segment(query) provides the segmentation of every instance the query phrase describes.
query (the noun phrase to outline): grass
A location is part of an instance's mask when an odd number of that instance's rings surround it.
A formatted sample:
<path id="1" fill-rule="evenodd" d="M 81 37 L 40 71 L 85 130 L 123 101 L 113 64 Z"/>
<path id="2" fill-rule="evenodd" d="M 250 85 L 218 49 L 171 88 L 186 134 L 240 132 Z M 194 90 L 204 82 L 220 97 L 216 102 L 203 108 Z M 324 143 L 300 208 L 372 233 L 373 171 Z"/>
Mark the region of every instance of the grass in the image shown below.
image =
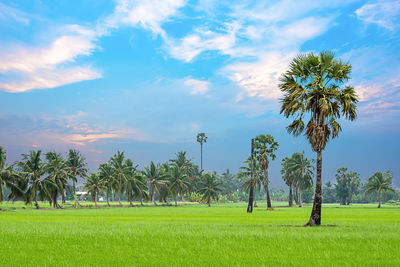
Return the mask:
<path id="1" fill-rule="evenodd" d="M 8 204 L 3 202 L 0 206 L 6 212 L 0 212 L 0 265 L 5 266 L 214 266 L 349 266 L 400 266 L 400 207 L 385 205 L 381 209 L 377 209 L 375 204 L 344 206 L 329 204 L 323 206 L 323 224 L 337 225 L 333 227 L 285 227 L 292 225 L 300 226 L 306 222 L 312 206 L 300 208 L 276 208 L 272 211 L 266 211 L 264 202 L 250 214 L 246 214 L 246 203 L 224 204 L 217 204 L 209 208 L 205 205 L 187 205 L 176 207 L 151 207 L 121 208 L 45 210 L 23 209 L 24 205 L 20 203 Z"/>

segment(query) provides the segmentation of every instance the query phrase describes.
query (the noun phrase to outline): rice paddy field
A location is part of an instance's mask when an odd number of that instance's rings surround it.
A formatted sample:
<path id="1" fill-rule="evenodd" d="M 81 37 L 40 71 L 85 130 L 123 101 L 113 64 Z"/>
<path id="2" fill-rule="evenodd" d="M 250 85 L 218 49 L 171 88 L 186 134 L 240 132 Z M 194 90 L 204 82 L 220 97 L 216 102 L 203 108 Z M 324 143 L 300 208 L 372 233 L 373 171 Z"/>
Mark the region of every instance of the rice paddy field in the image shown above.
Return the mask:
<path id="1" fill-rule="evenodd" d="M 400 266 L 400 206 L 383 205 L 382 209 L 377 209 L 375 204 L 356 204 L 346 207 L 334 204 L 323 205 L 323 227 L 301 227 L 307 220 L 312 206 L 300 208 L 277 207 L 273 210 L 266 210 L 263 202 L 250 214 L 246 214 L 246 203 L 203 205 L 189 205 L 158 207 L 89 208 L 77 209 L 69 208 L 58 210 L 47 209 L 35 210 L 20 203 L 2 203 L 0 215 L 0 266 L 7 266 Z M 273 203 L 277 206 L 287 203 Z"/>

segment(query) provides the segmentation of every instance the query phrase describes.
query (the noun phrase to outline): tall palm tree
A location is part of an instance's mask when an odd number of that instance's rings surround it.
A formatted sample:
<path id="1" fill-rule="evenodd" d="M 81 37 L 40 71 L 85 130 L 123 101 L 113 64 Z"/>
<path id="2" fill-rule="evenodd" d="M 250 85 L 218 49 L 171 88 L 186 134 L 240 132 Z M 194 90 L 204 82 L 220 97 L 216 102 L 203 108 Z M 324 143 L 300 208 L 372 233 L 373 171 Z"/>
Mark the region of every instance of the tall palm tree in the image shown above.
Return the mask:
<path id="1" fill-rule="evenodd" d="M 170 170 L 169 173 L 169 191 L 174 195 L 175 205 L 175 206 L 179 205 L 177 203 L 177 194 L 180 194 L 182 197 L 186 191 L 187 191 L 189 187 L 189 183 L 186 179 L 187 177 L 184 172 L 182 168 L 177 165 L 173 165 Z"/>
<path id="2" fill-rule="evenodd" d="M 203 158 L 202 153 L 203 155 L 203 148 L 202 150 L 203 144 L 204 143 L 208 142 L 207 141 L 207 135 L 206 137 L 205 133 L 198 133 L 196 138 L 197 140 L 198 143 L 199 141 L 201 148 L 201 163 L 200 167 L 202 171 L 203 169 Z"/>
<path id="3" fill-rule="evenodd" d="M 313 184 L 312 178 L 314 169 L 312 165 L 313 161 L 308 159 L 304 156 L 304 152 L 300 153 L 301 152 L 297 152 L 292 155 L 292 157 L 288 159 L 286 168 L 287 167 L 288 171 L 292 174 L 294 178 L 294 182 L 299 191 L 299 207 L 302 207 L 302 191 L 310 188 Z"/>
<path id="4" fill-rule="evenodd" d="M 134 207 L 133 202 L 134 198 L 139 198 L 140 200 L 142 206 L 143 204 L 143 198 L 147 197 L 146 188 L 146 183 L 144 180 L 143 176 L 139 173 L 137 171 L 137 166 L 133 166 L 133 164 L 132 160 L 128 159 L 127 158 L 126 163 L 126 164 L 129 168 L 130 172 L 127 178 L 126 185 L 126 193 L 131 207 Z"/>
<path id="5" fill-rule="evenodd" d="M 293 121 L 287 128 L 288 132 L 297 136 L 304 132 L 313 149 L 317 153 L 316 172 L 316 188 L 312 212 L 308 224 L 309 226 L 321 224 L 322 186 L 321 173 L 322 175 L 322 152 L 330 138 L 336 138 L 341 130 L 341 127 L 337 120 L 342 116 L 351 121 L 356 120 L 356 106 L 358 99 L 354 88 L 348 85 L 343 85 L 348 81 L 351 70 L 351 65 L 334 58 L 334 53 L 328 51 L 324 51 L 315 56 L 313 53 L 298 55 L 289 66 L 289 70 L 284 73 L 281 78 L 280 88 L 284 94 L 283 99 L 281 99 L 281 108 L 280 112 L 287 118 L 294 117 Z M 309 119 L 307 126 L 303 121 Z"/>
<path id="6" fill-rule="evenodd" d="M 73 182 L 73 188 L 75 203 L 75 208 L 80 207 L 81 207 L 76 195 L 76 188 L 77 178 L 78 176 L 82 177 L 86 177 L 87 173 L 86 165 L 87 165 L 85 157 L 77 150 L 73 149 L 70 149 L 68 153 L 67 164 L 67 165 L 70 169 L 71 174 L 71 178 Z"/>
<path id="7" fill-rule="evenodd" d="M 150 165 L 149 166 L 145 166 L 145 170 L 142 172 L 144 176 L 147 180 L 147 184 L 151 185 L 150 186 L 150 190 L 149 194 L 150 198 L 154 203 L 155 207 L 157 204 L 155 199 L 155 195 L 156 193 L 161 201 L 161 193 L 164 188 L 166 188 L 168 182 L 166 173 L 159 167 L 157 166 L 151 161 Z"/>
<path id="8" fill-rule="evenodd" d="M 15 166 L 11 165 L 9 167 L 6 163 L 6 153 L 0 145 L 0 203 L 2 202 L 4 197 L 3 194 L 3 187 L 5 186 L 11 189 L 11 191 L 23 197 L 23 192 L 18 185 L 18 179 L 22 179 L 21 178 L 18 173 L 15 172 L 13 168 Z"/>
<path id="9" fill-rule="evenodd" d="M 110 159 L 110 163 L 113 169 L 115 184 L 118 196 L 119 205 L 122 207 L 121 196 L 123 190 L 128 180 L 131 170 L 131 166 L 126 163 L 124 152 L 119 151 Z"/>
<path id="10" fill-rule="evenodd" d="M 98 194 L 99 194 L 103 193 L 104 187 L 104 185 L 102 181 L 99 176 L 95 173 L 92 173 L 87 179 L 84 184 L 84 190 L 87 190 L 88 193 L 91 197 L 95 204 L 96 208 L 98 208 L 97 200 Z"/>
<path id="11" fill-rule="evenodd" d="M 63 205 L 65 202 L 65 189 L 68 183 L 67 180 L 70 179 L 70 170 L 65 159 L 63 158 L 61 154 L 54 152 L 49 152 L 45 154 L 47 161 L 45 165 L 45 172 L 49 175 L 45 178 L 53 183 L 51 192 L 53 207 L 58 208 L 62 208 L 58 203 L 58 195 L 61 194 Z"/>
<path id="12" fill-rule="evenodd" d="M 109 200 L 113 190 L 114 187 L 115 189 L 115 184 L 114 173 L 113 169 L 110 163 L 108 162 L 106 163 L 100 164 L 98 168 L 99 170 L 99 178 L 101 179 L 103 186 L 104 184 L 104 189 L 106 196 L 107 206 L 110 207 L 110 205 Z"/>
<path id="13" fill-rule="evenodd" d="M 260 168 L 257 159 L 253 159 L 253 167 L 254 177 L 251 177 L 251 159 L 250 157 L 243 162 L 243 163 L 247 165 L 248 166 L 244 166 L 240 167 L 240 170 L 238 174 L 238 179 L 243 180 L 241 179 L 246 179 L 244 183 L 242 184 L 241 188 L 245 189 L 245 190 L 249 191 L 251 186 L 255 189 L 254 192 L 254 207 L 257 207 L 257 204 L 256 193 L 260 191 L 261 187 L 262 180 L 261 178 L 262 176 Z"/>
<path id="14" fill-rule="evenodd" d="M 49 197 L 49 193 L 45 184 L 42 178 L 45 172 L 45 168 L 44 164 L 41 159 L 41 150 L 36 151 L 32 151 L 28 154 L 22 154 L 22 160 L 18 162 L 18 164 L 21 170 L 21 174 L 26 178 L 27 184 L 26 186 L 27 188 L 25 196 L 25 200 L 27 204 L 31 204 L 33 200 L 35 202 L 35 206 L 38 210 L 40 208 L 38 200 L 39 198 L 39 192 L 41 192 L 43 198 Z"/>
<path id="15" fill-rule="evenodd" d="M 275 141 L 273 136 L 269 134 L 264 135 L 260 133 L 255 139 L 254 148 L 254 152 L 257 159 L 259 163 L 260 169 L 262 170 L 264 178 L 263 183 L 267 198 L 267 208 L 272 208 L 270 196 L 269 191 L 269 180 L 268 176 L 269 158 L 274 160 L 276 156 L 273 152 L 278 149 L 279 144 Z"/>
<path id="16" fill-rule="evenodd" d="M 368 178 L 366 185 L 366 188 L 365 195 L 368 195 L 374 192 L 377 192 L 378 196 L 378 202 L 379 200 L 378 208 L 382 207 L 381 206 L 382 199 L 381 198 L 383 194 L 386 198 L 386 193 L 387 191 L 391 191 L 393 192 L 394 190 L 392 186 L 393 174 L 389 171 L 388 171 L 384 173 L 380 172 L 376 172 L 375 174 Z"/>
<path id="17" fill-rule="evenodd" d="M 218 200 L 218 193 L 222 191 L 219 186 L 222 184 L 218 182 L 217 183 L 216 177 L 215 175 L 208 173 L 207 173 L 203 175 L 203 180 L 201 183 L 201 187 L 199 191 L 200 194 L 203 194 L 202 199 L 204 202 L 205 200 L 209 207 L 211 206 L 211 199 Z"/>

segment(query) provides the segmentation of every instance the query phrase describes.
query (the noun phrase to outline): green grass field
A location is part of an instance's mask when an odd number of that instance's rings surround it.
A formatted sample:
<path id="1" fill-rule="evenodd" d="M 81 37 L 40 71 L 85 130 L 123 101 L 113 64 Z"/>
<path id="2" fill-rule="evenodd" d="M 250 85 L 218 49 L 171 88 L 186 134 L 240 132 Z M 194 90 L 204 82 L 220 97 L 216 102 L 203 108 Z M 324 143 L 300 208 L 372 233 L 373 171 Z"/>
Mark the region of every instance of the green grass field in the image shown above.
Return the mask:
<path id="1" fill-rule="evenodd" d="M 120 208 L 44 210 L 23 209 L 23 203 L 8 204 L 3 202 L 0 206 L 4 211 L 0 213 L 0 266 L 199 266 L 366 266 L 400 266 L 400 207 L 385 205 L 380 210 L 374 205 L 354 205 L 347 207 L 331 204 L 323 206 L 323 224 L 336 226 L 311 227 L 292 227 L 303 225 L 307 220 L 312 206 L 300 208 L 276 208 L 272 211 L 267 211 L 262 203 L 252 214 L 246 214 L 246 203 L 224 204 L 215 204 L 210 208 L 205 205 L 188 205 L 176 207 L 151 207 Z"/>

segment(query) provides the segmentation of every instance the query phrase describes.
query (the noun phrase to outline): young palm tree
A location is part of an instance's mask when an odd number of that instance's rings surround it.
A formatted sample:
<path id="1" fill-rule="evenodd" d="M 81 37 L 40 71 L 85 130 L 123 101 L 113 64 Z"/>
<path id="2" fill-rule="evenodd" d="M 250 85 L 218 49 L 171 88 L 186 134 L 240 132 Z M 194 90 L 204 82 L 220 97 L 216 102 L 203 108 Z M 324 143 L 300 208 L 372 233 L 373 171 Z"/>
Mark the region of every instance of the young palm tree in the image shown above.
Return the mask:
<path id="1" fill-rule="evenodd" d="M 189 187 L 189 183 L 186 179 L 187 177 L 184 172 L 182 168 L 177 165 L 173 165 L 170 170 L 168 176 L 169 174 L 169 191 L 174 195 L 175 205 L 175 206 L 179 205 L 177 203 L 177 194 L 180 194 L 182 197 L 186 191 L 187 191 Z"/>
<path id="2" fill-rule="evenodd" d="M 201 184 L 201 188 L 199 191 L 200 194 L 203 194 L 202 200 L 204 201 L 204 199 L 210 208 L 211 205 L 211 199 L 218 200 L 218 193 L 222 190 L 218 187 L 222 184 L 216 181 L 216 179 L 215 175 L 208 173 L 207 173 L 203 175 L 203 180 Z"/>
<path id="3" fill-rule="evenodd" d="M 253 166 L 254 178 L 251 177 L 251 159 L 250 157 L 243 162 L 243 163 L 247 165 L 248 166 L 244 166 L 240 167 L 240 170 L 238 174 L 238 179 L 243 180 L 241 179 L 246 179 L 241 188 L 245 189 L 247 191 L 251 190 L 250 189 L 252 185 L 255 190 L 254 191 L 254 207 L 257 207 L 257 204 L 256 193 L 260 191 L 261 187 L 262 180 L 261 177 L 262 177 L 260 168 L 257 159 L 253 159 Z"/>
<path id="4" fill-rule="evenodd" d="M 376 172 L 375 174 L 368 178 L 366 185 L 366 188 L 365 195 L 368 195 L 374 192 L 377 192 L 378 196 L 378 202 L 379 200 L 378 208 L 380 208 L 382 199 L 381 200 L 382 194 L 386 197 L 386 192 L 389 191 L 395 191 L 392 187 L 392 181 L 393 177 L 392 172 L 388 171 L 384 173 L 380 172 Z"/>
<path id="5" fill-rule="evenodd" d="M 86 177 L 87 173 L 86 165 L 87 165 L 85 157 L 77 150 L 73 149 L 70 149 L 68 153 L 67 164 L 67 165 L 70 169 L 71 174 L 71 178 L 73 182 L 73 188 L 75 203 L 75 208 L 80 207 L 81 207 L 76 195 L 76 188 L 77 178 L 78 176 L 83 177 L 81 178 Z"/>
<path id="6" fill-rule="evenodd" d="M 198 133 L 196 138 L 197 140 L 198 143 L 199 141 L 201 148 L 201 163 L 200 167 L 202 171 L 203 169 L 203 158 L 202 153 L 203 155 L 202 150 L 203 152 L 202 146 L 203 148 L 203 143 L 206 143 L 207 141 L 207 135 L 206 137 L 205 133 Z"/>
<path id="7" fill-rule="evenodd" d="M 356 120 L 356 106 L 358 99 L 354 88 L 348 85 L 342 86 L 348 80 L 351 70 L 351 65 L 335 58 L 332 52 L 325 51 L 315 55 L 312 53 L 299 55 L 294 59 L 290 65 L 289 70 L 284 73 L 281 78 L 280 88 L 285 95 L 281 101 L 281 112 L 286 117 L 296 117 L 287 128 L 288 132 L 297 136 L 304 132 L 313 149 L 317 153 L 316 174 L 316 188 L 312 212 L 309 221 L 306 225 L 321 225 L 322 185 L 321 177 L 322 171 L 322 152 L 330 138 L 336 138 L 341 130 L 341 127 L 337 120 L 342 116 L 351 121 Z M 309 119 L 307 126 L 303 121 Z"/>
<path id="8" fill-rule="evenodd" d="M 150 186 L 150 190 L 149 197 L 150 195 L 150 200 L 153 200 L 155 206 L 157 206 L 154 193 L 155 195 L 156 193 L 161 201 L 161 194 L 162 190 L 166 187 L 168 182 L 166 173 L 159 167 L 155 166 L 156 165 L 152 162 L 151 161 L 150 166 L 145 166 L 145 171 L 142 172 L 144 177 L 147 179 L 147 184 L 151 185 Z"/>
<path id="9" fill-rule="evenodd" d="M 292 155 L 292 157 L 287 160 L 286 165 L 287 170 L 292 174 L 294 180 L 293 182 L 299 190 L 299 207 L 302 207 L 302 191 L 310 188 L 313 184 L 312 177 L 314 168 L 311 164 L 314 162 L 312 160 L 308 160 L 304 155 L 304 152 L 302 153 L 297 152 Z"/>
<path id="10" fill-rule="evenodd" d="M 127 160 L 126 162 L 124 152 L 119 151 L 110 159 L 110 163 L 113 169 L 114 178 L 115 180 L 115 184 L 118 196 L 119 203 L 120 207 L 122 207 L 121 196 L 123 190 L 128 180 L 131 170 L 131 166 L 127 164 Z"/>
<path id="11" fill-rule="evenodd" d="M 108 162 L 106 163 L 100 164 L 98 168 L 99 170 L 99 177 L 101 180 L 104 187 L 105 192 L 106 196 L 107 206 L 110 207 L 110 205 L 109 200 L 112 193 L 112 191 L 115 186 L 114 174 L 112 166 Z"/>
<path id="12" fill-rule="evenodd" d="M 5 186 L 11 189 L 11 191 L 18 195 L 23 197 L 23 191 L 19 188 L 18 183 L 18 179 L 22 179 L 21 178 L 15 171 L 14 172 L 13 165 L 9 166 L 7 166 L 6 161 L 6 153 L 0 145 L 0 203 L 2 202 L 4 197 L 3 194 L 3 187 Z"/>
<path id="13" fill-rule="evenodd" d="M 52 187 L 51 193 L 53 205 L 56 208 L 62 208 L 58 203 L 58 196 L 61 192 L 62 202 L 64 205 L 65 201 L 65 189 L 68 183 L 67 181 L 70 177 L 70 170 L 66 162 L 63 158 L 61 154 L 54 152 L 47 152 L 46 155 L 47 162 L 45 165 L 45 171 L 48 175 L 47 179 L 51 181 L 55 186 Z"/>
<path id="14" fill-rule="evenodd" d="M 270 196 L 269 191 L 269 177 L 268 179 L 269 156 L 273 161 L 276 156 L 273 152 L 278 149 L 279 144 L 275 141 L 273 136 L 268 134 L 265 135 L 261 134 L 255 138 L 254 149 L 255 155 L 258 161 L 264 177 L 263 183 L 267 198 L 267 208 L 272 208 Z"/>
<path id="15" fill-rule="evenodd" d="M 50 197 L 49 193 L 46 187 L 45 182 L 41 178 L 45 172 L 45 167 L 41 159 L 41 150 L 36 151 L 32 151 L 28 154 L 22 154 L 22 160 L 18 162 L 18 164 L 21 170 L 21 175 L 25 177 L 27 182 L 27 189 L 25 195 L 25 200 L 27 204 L 31 204 L 33 200 L 35 202 L 35 206 L 38 210 L 40 208 L 38 200 L 39 198 L 38 194 L 41 192 L 43 198 L 47 198 Z"/>
<path id="16" fill-rule="evenodd" d="M 293 192 L 292 192 L 294 180 L 294 176 L 290 170 L 288 168 L 288 164 L 289 158 L 286 157 L 282 159 L 282 164 L 281 162 L 282 168 L 281 170 L 282 178 L 289 187 L 288 203 L 289 207 L 293 207 Z"/>
<path id="17" fill-rule="evenodd" d="M 96 208 L 98 208 L 97 200 L 98 194 L 99 194 L 103 193 L 104 187 L 104 185 L 102 181 L 96 173 L 92 173 L 87 179 L 84 184 L 84 190 L 87 190 L 89 195 L 90 195 L 95 204 Z"/>

